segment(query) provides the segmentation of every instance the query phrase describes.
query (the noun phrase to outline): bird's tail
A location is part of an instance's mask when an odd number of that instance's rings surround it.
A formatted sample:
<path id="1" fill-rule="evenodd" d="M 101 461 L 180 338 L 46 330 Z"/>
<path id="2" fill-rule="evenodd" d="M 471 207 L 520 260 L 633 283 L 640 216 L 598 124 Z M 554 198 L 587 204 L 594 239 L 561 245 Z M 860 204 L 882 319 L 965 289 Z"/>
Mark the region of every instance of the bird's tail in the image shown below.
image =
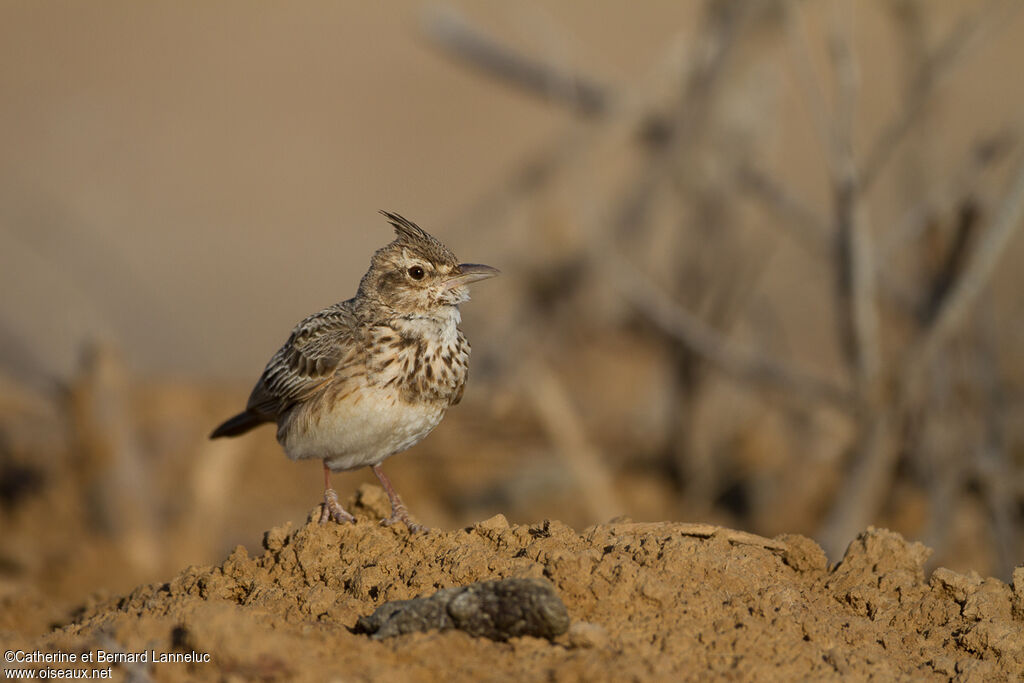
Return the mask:
<path id="1" fill-rule="evenodd" d="M 232 437 L 242 434 L 267 421 L 269 421 L 251 412 L 245 411 L 227 420 L 219 426 L 211 433 L 209 438 L 213 439 L 223 437 Z"/>

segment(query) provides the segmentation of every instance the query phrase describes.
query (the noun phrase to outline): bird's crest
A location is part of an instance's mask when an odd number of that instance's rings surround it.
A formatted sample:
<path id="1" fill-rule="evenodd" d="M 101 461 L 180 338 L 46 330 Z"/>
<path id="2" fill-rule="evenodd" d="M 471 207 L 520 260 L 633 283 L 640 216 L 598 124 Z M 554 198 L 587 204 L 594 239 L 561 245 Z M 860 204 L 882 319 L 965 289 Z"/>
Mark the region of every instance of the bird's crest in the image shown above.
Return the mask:
<path id="1" fill-rule="evenodd" d="M 413 222 L 396 213 L 381 210 L 380 214 L 386 217 L 395 230 L 396 238 L 393 244 L 408 246 L 420 251 L 425 256 L 438 263 L 458 263 L 455 255 L 442 243 Z"/>

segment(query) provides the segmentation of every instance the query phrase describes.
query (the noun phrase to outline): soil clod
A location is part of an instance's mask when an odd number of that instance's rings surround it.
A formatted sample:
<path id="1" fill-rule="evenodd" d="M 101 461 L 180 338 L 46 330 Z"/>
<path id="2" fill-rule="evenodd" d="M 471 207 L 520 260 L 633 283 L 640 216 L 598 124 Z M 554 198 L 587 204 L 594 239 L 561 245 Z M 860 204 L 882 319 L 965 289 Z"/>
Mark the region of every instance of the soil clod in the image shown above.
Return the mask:
<path id="1" fill-rule="evenodd" d="M 551 639 L 565 632 L 570 624 L 567 609 L 549 581 L 539 579 L 510 578 L 496 581 L 486 581 L 441 590 L 428 597 L 392 601 L 381 606 L 373 614 L 359 618 L 355 632 L 371 634 L 375 640 L 421 631 L 457 629 L 472 635 L 502 642 L 514 637 L 531 636 Z"/>

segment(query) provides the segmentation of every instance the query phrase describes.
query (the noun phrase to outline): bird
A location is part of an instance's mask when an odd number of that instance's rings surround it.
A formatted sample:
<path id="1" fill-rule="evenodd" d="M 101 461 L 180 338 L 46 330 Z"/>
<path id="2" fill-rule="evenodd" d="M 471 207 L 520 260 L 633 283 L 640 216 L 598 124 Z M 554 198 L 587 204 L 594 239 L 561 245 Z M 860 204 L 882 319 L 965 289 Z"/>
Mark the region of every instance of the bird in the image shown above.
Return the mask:
<path id="1" fill-rule="evenodd" d="M 269 362 L 251 392 L 245 410 L 223 422 L 210 435 L 210 439 L 239 436 L 264 423 L 277 423 L 277 440 L 290 460 L 323 459 L 324 496 L 319 523 L 356 521 L 340 504 L 330 481 L 330 474 L 370 466 L 388 495 L 392 514 L 381 522 L 387 526 L 401 521 L 414 531 L 424 529 L 410 518 L 407 508 L 380 466 L 384 460 L 420 442 L 438 425 L 450 407 L 461 401 L 467 377 L 470 346 L 460 327 L 460 305 L 470 299 L 468 284 L 496 276 L 500 270 L 483 264 L 460 263 L 452 251 L 418 225 L 396 213 L 380 211 L 395 230 L 395 239 L 375 252 L 354 297 L 332 305 L 301 320 Z"/>

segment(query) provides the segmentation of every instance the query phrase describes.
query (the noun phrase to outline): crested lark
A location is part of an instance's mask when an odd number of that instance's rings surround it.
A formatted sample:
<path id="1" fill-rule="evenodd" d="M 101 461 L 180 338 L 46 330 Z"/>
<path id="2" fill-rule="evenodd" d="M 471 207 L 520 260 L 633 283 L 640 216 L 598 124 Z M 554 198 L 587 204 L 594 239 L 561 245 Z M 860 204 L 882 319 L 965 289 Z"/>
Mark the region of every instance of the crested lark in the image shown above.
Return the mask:
<path id="1" fill-rule="evenodd" d="M 385 524 L 401 521 L 415 529 L 406 508 L 380 466 L 381 461 L 418 443 L 439 424 L 449 407 L 460 401 L 467 376 L 470 347 L 461 330 L 459 305 L 469 299 L 468 284 L 498 274 L 490 265 L 460 264 L 450 250 L 418 226 L 395 213 L 381 212 L 395 228 L 396 240 L 376 251 L 354 297 L 308 316 L 295 327 L 286 343 L 273 355 L 251 393 L 246 410 L 216 427 L 210 438 L 239 435 L 265 422 L 277 422 L 277 438 L 290 459 L 319 458 L 323 459 L 325 491 L 320 523 L 354 521 L 330 486 L 329 473 L 371 466 L 389 496 L 392 512 Z"/>

